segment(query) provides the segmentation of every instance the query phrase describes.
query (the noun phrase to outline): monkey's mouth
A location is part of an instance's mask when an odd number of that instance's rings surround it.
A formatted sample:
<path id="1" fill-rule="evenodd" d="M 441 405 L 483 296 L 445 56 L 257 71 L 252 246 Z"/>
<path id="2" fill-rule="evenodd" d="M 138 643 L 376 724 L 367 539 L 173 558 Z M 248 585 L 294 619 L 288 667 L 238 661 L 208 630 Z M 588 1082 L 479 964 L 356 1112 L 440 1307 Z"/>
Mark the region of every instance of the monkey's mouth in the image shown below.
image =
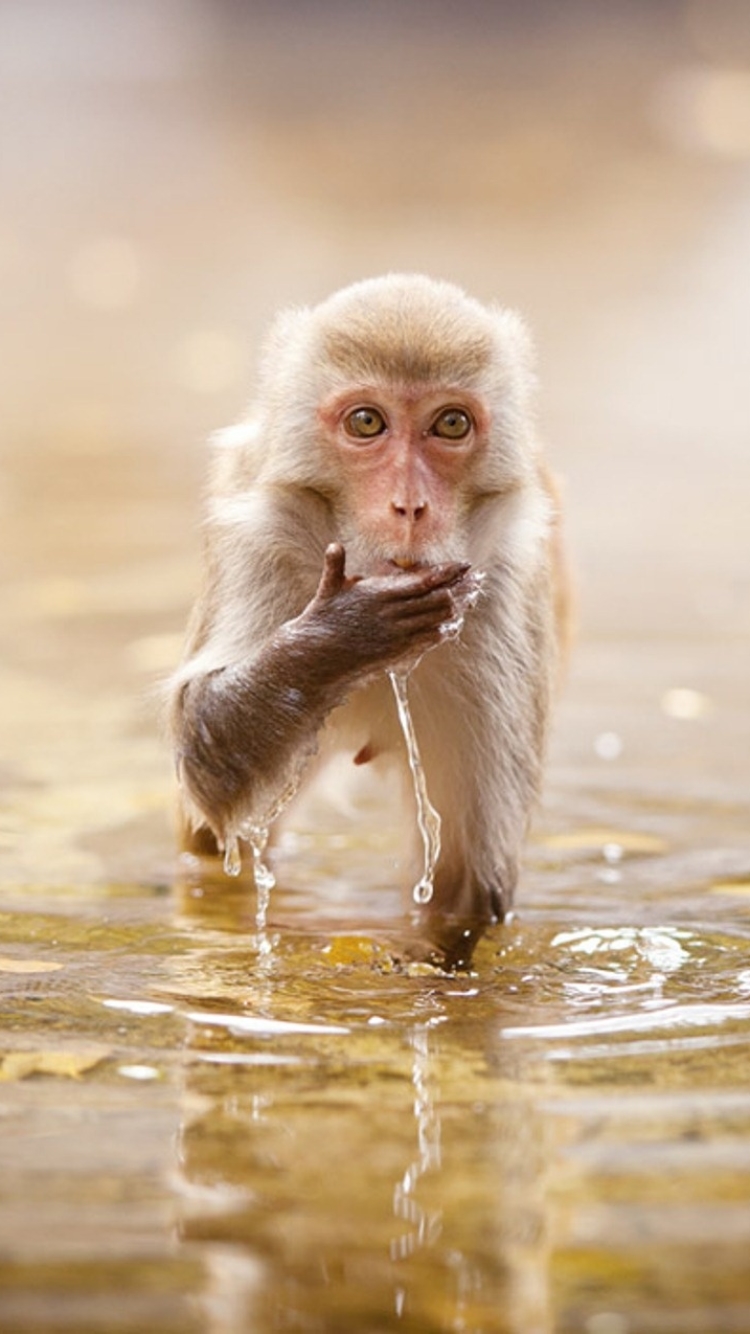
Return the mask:
<path id="1" fill-rule="evenodd" d="M 413 572 L 424 567 L 425 562 L 409 557 L 394 557 L 388 563 L 401 571 Z"/>
<path id="2" fill-rule="evenodd" d="M 429 567 L 427 562 L 410 557 L 384 557 L 373 562 L 368 565 L 368 573 L 375 576 L 384 577 L 396 574 L 414 574 Z"/>

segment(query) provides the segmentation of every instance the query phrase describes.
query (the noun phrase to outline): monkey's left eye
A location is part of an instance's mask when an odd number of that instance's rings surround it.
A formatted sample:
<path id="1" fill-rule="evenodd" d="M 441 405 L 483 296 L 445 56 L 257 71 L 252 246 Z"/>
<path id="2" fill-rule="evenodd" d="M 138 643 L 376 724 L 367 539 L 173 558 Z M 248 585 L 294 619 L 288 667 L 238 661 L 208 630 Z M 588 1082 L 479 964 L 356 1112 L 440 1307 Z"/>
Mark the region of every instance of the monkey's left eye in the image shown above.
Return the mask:
<path id="1" fill-rule="evenodd" d="M 371 407 L 361 407 L 349 413 L 344 420 L 344 427 L 348 434 L 359 439 L 370 439 L 382 434 L 386 427 L 385 419 L 378 409 Z"/>
<path id="2" fill-rule="evenodd" d="M 466 437 L 470 432 L 472 425 L 471 419 L 465 411 L 455 408 L 449 408 L 441 412 L 433 423 L 430 433 L 446 440 L 460 440 Z"/>

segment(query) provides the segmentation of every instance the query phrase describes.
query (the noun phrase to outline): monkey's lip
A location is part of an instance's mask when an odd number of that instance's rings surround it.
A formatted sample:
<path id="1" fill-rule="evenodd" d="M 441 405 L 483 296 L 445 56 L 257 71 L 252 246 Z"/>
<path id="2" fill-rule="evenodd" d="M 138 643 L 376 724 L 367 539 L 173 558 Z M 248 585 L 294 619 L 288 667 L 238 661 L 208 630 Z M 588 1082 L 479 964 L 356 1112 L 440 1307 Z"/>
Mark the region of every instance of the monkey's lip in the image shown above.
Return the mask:
<path id="1" fill-rule="evenodd" d="M 429 563 L 412 557 L 382 557 L 369 566 L 368 573 L 382 577 L 397 574 L 413 574 L 429 568 Z"/>

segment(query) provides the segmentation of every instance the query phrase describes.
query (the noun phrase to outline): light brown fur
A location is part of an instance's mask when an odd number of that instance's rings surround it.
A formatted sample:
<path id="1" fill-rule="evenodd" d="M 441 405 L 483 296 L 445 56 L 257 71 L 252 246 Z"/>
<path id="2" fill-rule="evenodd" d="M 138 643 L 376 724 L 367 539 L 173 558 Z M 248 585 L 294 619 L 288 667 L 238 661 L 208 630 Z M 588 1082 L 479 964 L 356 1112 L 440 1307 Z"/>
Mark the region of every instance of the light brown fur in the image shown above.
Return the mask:
<path id="1" fill-rule="evenodd" d="M 344 542 L 348 574 L 366 576 L 360 590 L 380 599 L 379 566 L 406 550 L 426 568 L 464 561 L 485 575 L 481 598 L 467 616 L 459 640 L 442 642 L 438 631 L 426 631 L 430 648 L 411 675 L 410 694 L 431 797 L 443 818 L 443 846 L 429 918 L 473 926 L 504 914 L 513 899 L 523 838 L 539 783 L 558 649 L 568 619 L 557 489 L 537 449 L 530 408 L 533 380 L 527 332 L 514 314 L 485 308 L 454 287 L 417 276 L 396 276 L 353 285 L 315 309 L 282 316 L 268 339 L 255 428 L 220 452 L 207 523 L 205 580 L 191 624 L 186 657 L 173 682 L 173 730 L 181 767 L 187 821 L 204 851 L 208 827 L 221 843 L 234 822 L 279 783 L 300 754 L 313 750 L 321 733 L 327 749 L 388 758 L 404 772 L 406 757 L 384 671 L 363 667 L 344 673 L 339 652 L 299 677 L 299 653 L 318 664 L 319 648 L 309 649 L 308 618 L 321 605 L 320 572 L 329 543 Z M 415 456 L 428 485 L 454 489 L 449 513 L 435 510 L 401 539 L 392 510 L 381 518 L 370 493 L 391 475 L 375 468 L 359 485 L 360 450 L 339 443 L 341 427 L 320 417 L 320 405 L 352 390 L 418 421 L 419 403 L 464 394 L 473 411 L 476 437 L 460 466 L 438 440 L 428 465 Z M 448 609 L 469 576 L 453 572 L 428 596 Z M 339 579 L 337 599 L 356 598 Z M 412 427 L 415 452 L 424 436 Z M 264 751 L 252 749 L 259 728 Z"/>

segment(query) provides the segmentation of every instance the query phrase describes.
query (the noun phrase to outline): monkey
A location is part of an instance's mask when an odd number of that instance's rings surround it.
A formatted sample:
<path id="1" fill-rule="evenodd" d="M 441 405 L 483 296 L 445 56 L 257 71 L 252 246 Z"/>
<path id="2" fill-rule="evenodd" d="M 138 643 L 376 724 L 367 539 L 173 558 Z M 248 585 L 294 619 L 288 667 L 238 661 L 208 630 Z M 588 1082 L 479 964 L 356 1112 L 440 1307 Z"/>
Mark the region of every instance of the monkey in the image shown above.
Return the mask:
<path id="1" fill-rule="evenodd" d="M 261 356 L 257 400 L 252 417 L 220 438 L 206 518 L 203 582 L 189 625 L 185 657 L 169 684 L 172 732 L 180 785 L 185 847 L 197 853 L 218 852 L 246 821 L 261 824 L 285 787 L 307 782 L 317 755 L 344 751 L 355 763 L 408 772 L 388 671 L 408 671 L 410 701 L 430 798 L 442 817 L 441 849 L 431 902 L 417 913 L 417 926 L 449 965 L 465 963 L 480 933 L 511 910 L 529 818 L 540 787 L 546 735 L 566 618 L 565 577 L 556 489 L 536 438 L 532 401 L 535 382 L 530 334 L 515 311 L 484 305 L 453 284 L 417 274 L 394 274 L 355 282 L 312 307 L 292 308 L 275 318 Z"/>

